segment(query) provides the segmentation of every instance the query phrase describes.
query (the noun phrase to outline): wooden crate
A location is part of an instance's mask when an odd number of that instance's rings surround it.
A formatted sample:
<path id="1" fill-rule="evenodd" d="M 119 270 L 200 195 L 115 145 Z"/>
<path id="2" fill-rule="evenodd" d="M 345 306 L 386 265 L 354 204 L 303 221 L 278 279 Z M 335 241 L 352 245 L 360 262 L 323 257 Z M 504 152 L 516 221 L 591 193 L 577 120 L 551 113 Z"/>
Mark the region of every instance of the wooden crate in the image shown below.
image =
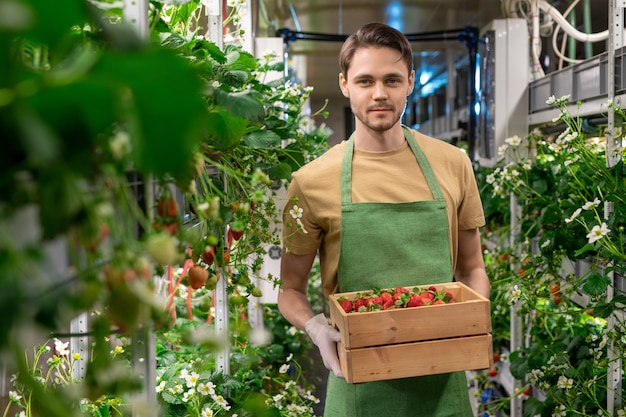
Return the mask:
<path id="1" fill-rule="evenodd" d="M 341 368 L 347 383 L 359 383 L 436 374 L 470 370 L 486 369 L 493 365 L 492 338 L 490 334 L 480 335 L 382 346 L 352 349 L 347 349 L 342 343 L 338 343 L 338 351 Z"/>
<path id="2" fill-rule="evenodd" d="M 366 312 L 347 313 L 342 309 L 337 300 L 343 297 L 354 300 L 357 296 L 357 292 L 335 294 L 330 296 L 330 322 L 339 329 L 342 343 L 347 349 L 440 339 L 476 335 L 483 335 L 491 332 L 490 301 L 459 281 L 442 284 L 432 284 L 440 291 L 450 291 L 453 295 L 454 303 L 447 304 Z M 417 288 L 427 288 L 431 285 L 422 285 Z M 405 287 L 411 289 L 416 287 Z"/>

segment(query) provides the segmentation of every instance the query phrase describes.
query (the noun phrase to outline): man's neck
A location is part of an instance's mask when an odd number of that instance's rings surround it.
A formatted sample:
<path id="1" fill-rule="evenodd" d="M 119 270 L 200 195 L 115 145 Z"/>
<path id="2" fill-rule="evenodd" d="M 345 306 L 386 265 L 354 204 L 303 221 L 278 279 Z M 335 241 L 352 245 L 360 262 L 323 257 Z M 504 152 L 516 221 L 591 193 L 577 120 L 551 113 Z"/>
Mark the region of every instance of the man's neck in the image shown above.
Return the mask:
<path id="1" fill-rule="evenodd" d="M 374 152 L 382 152 L 396 149 L 403 145 L 405 141 L 404 133 L 401 124 L 399 123 L 390 129 L 382 132 L 372 130 L 364 126 L 357 125 L 355 132 L 355 148 L 360 150 Z"/>

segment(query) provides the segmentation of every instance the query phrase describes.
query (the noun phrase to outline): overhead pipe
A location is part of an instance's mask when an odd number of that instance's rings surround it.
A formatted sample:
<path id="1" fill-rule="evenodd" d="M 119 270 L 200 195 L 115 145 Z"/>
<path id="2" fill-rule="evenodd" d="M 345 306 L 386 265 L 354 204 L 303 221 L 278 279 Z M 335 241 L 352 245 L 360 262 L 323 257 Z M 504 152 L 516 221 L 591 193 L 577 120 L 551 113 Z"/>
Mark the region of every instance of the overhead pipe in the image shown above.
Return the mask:
<path id="1" fill-rule="evenodd" d="M 591 7 L 591 0 L 584 0 L 583 5 L 583 27 L 586 33 L 592 33 Z M 585 58 L 591 58 L 593 55 L 593 45 L 587 41 L 584 45 Z"/>
<path id="2" fill-rule="evenodd" d="M 405 34 L 406 38 L 411 42 L 447 41 L 457 40 L 467 43 L 476 41 L 478 30 L 472 27 L 466 27 L 461 29 L 457 29 L 410 34 Z M 287 28 L 282 28 L 276 31 L 276 35 L 282 37 L 284 42 L 288 43 L 298 40 L 306 40 L 336 42 L 343 42 L 351 35 L 343 34 L 328 34 L 312 32 L 294 31 Z"/>
<path id="3" fill-rule="evenodd" d="M 589 34 L 581 32 L 571 25 L 563 15 L 554 7 L 545 0 L 539 0 L 539 8 L 553 18 L 560 27 L 569 35 L 575 39 L 582 42 L 590 42 L 592 43 L 607 40 L 609 35 L 608 29 L 595 34 Z"/>

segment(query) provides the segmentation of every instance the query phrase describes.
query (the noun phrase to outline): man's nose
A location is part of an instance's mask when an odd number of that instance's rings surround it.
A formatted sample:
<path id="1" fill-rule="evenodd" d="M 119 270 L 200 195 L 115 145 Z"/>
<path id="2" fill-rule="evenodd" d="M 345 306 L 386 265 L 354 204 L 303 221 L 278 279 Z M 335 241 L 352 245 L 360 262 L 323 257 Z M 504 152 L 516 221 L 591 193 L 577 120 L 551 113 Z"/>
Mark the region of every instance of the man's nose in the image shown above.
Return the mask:
<path id="1" fill-rule="evenodd" d="M 387 98 L 387 94 L 386 89 L 383 83 L 381 81 L 380 83 L 376 83 L 374 86 L 374 90 L 373 97 L 376 100 L 380 100 L 385 99 Z"/>

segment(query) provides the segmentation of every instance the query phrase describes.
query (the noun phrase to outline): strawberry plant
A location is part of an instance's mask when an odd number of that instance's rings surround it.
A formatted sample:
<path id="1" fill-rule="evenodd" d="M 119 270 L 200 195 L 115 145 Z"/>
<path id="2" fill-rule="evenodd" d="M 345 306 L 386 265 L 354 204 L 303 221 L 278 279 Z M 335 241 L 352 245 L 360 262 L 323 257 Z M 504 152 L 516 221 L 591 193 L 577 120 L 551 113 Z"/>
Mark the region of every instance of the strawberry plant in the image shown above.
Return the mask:
<path id="1" fill-rule="evenodd" d="M 622 290 L 626 256 L 624 235 L 626 202 L 623 135 L 624 110 L 612 102 L 606 102 L 606 112 L 615 112 L 616 126 L 612 132 L 602 126 L 592 131 L 586 128 L 584 119 L 575 113 L 581 108 L 581 103 L 569 103 L 569 96 L 552 97 L 546 102 L 559 112 L 554 121 L 562 124 L 563 129 L 553 132 L 537 129 L 524 138 L 508 137 L 499 151 L 501 159 L 495 168 L 482 170 L 482 199 L 489 218 L 489 229 L 485 235 L 496 247 L 484 251 L 492 288 L 491 292 L 494 344 L 494 352 L 508 345 L 511 330 L 521 331 L 526 341 L 512 348 L 507 357 L 510 373 L 524 388 L 507 394 L 512 398 L 520 397 L 524 404 L 524 415 L 561 416 L 621 415 L 626 397 L 622 388 L 625 356 L 623 333 L 626 326 L 623 316 L 625 298 Z M 520 315 L 522 329 L 510 329 L 512 314 Z M 501 398 L 489 411 L 492 416 L 510 398 Z M 514 213 L 516 230 L 511 234 L 508 213 Z M 612 402 L 623 406 L 611 408 Z M 516 204 L 514 211 L 506 206 Z"/>
<path id="2" fill-rule="evenodd" d="M 311 90 L 283 78 L 266 84 L 264 77 L 272 71 L 282 72 L 282 61 L 269 55 L 259 60 L 236 45 L 217 46 L 200 35 L 201 2 L 149 2 L 149 39 L 141 39 L 122 25 L 122 9 L 109 1 L 60 0 L 56 3 L 26 0 L 11 3 L 12 14 L 23 17 L 14 23 L 0 19 L 0 137 L 8 138 L 1 153 L 0 198 L 0 304 L 5 318 L 0 325 L 0 350 L 17 353 L 12 364 L 21 375 L 29 375 L 23 357 L 25 339 L 14 335 L 58 332 L 81 313 L 95 311 L 88 320 L 91 349 L 96 358 L 75 391 L 93 396 L 127 394 L 138 389 L 137 381 L 124 373 L 110 372 L 111 333 L 134 333 L 153 325 L 168 327 L 171 311 L 185 317 L 196 314 L 195 293 L 186 298 L 181 312 L 167 304 L 183 290 L 178 282 L 168 282 L 166 274 L 180 264 L 205 262 L 206 283 L 195 292 L 207 291 L 223 278 L 230 293 L 245 298 L 258 293 L 250 277 L 261 269 L 265 244 L 278 242 L 272 221 L 279 215 L 273 187 L 283 185 L 293 170 L 325 148 L 326 130 L 314 128 L 304 110 Z M 79 398 L 63 401 L 59 391 L 43 391 L 38 381 L 24 376 L 24 389 L 31 392 L 28 415 L 65 416 L 74 414 Z M 209 296 L 202 295 L 203 319 L 210 316 Z M 155 288 L 171 287 L 165 305 Z M 103 384 L 101 375 L 120 375 Z M 204 271 L 193 287 L 205 279 Z M 233 232 L 224 236 L 227 225 Z"/>

